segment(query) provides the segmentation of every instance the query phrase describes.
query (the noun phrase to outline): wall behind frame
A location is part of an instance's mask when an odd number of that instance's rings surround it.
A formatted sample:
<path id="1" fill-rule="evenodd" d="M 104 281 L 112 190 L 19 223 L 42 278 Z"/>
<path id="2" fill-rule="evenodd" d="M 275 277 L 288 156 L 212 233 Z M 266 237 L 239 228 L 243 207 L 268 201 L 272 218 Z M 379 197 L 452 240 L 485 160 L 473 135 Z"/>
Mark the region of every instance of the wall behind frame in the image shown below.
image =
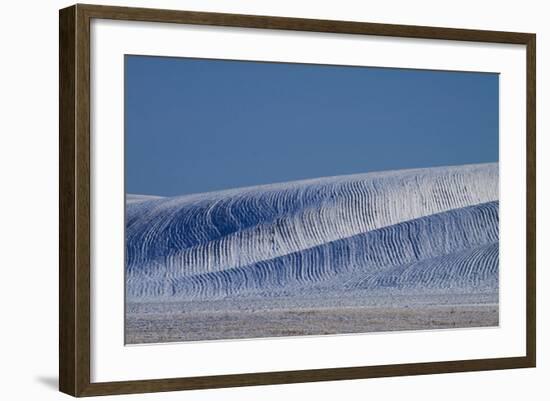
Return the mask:
<path id="1" fill-rule="evenodd" d="M 0 335 L 3 353 L 0 365 L 4 378 L 0 392 L 13 399 L 68 399 L 57 391 L 57 289 L 58 125 L 58 9 L 73 4 L 68 1 L 53 0 L 47 2 L 35 1 L 9 2 L 4 5 L 3 22 L 0 26 L 2 49 L 1 73 L 0 164 L 2 194 L 0 211 L 3 277 L 0 281 L 0 297 L 2 308 L 2 329 Z M 483 2 L 466 0 L 449 2 L 392 0 L 372 3 L 347 0 L 319 2 L 276 0 L 257 2 L 238 0 L 219 2 L 212 0 L 193 0 L 122 1 L 93 1 L 98 4 L 192 10 L 390 23 L 457 27 L 537 33 L 538 171 L 538 320 L 538 367 L 534 369 L 469 373 L 246 388 L 112 397 L 102 399 L 185 400 L 278 400 L 282 398 L 331 400 L 340 397 L 361 400 L 367 396 L 372 398 L 438 400 L 490 399 L 511 400 L 527 397 L 533 400 L 545 399 L 545 379 L 550 373 L 550 349 L 545 342 L 550 323 L 546 309 L 550 307 L 550 296 L 543 286 L 550 276 L 543 268 L 550 263 L 550 253 L 544 249 L 548 239 L 545 227 L 550 227 L 550 212 L 541 206 L 550 201 L 550 191 L 544 171 L 550 171 L 550 160 L 543 155 L 550 150 L 550 139 L 542 134 L 550 130 L 550 119 L 542 112 L 550 107 L 550 83 L 544 72 L 550 70 L 550 28 L 544 19 L 546 3 L 533 0 L 510 2 L 488 0 Z"/>

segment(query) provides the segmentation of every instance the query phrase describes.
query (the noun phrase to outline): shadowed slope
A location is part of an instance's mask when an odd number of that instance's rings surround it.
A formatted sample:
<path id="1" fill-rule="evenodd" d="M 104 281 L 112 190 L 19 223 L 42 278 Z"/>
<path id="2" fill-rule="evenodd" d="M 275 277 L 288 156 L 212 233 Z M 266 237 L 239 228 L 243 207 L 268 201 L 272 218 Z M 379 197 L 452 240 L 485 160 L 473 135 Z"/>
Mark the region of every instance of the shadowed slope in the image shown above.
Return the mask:
<path id="1" fill-rule="evenodd" d="M 213 272 L 191 275 L 180 274 L 177 270 L 167 271 L 163 266 L 145 276 L 136 272 L 128 276 L 128 297 L 133 298 L 172 297 L 189 299 L 198 298 L 217 298 L 229 295 L 261 294 L 280 295 L 308 295 L 325 291 L 345 291 L 355 289 L 400 289 L 404 288 L 423 290 L 455 287 L 472 290 L 480 277 L 498 285 L 498 201 L 484 204 L 454 210 L 413 220 L 334 241 L 303 250 L 250 265 Z M 480 248 L 482 253 L 490 253 L 488 261 L 478 259 Z M 459 266 L 470 266 L 467 270 Z"/>

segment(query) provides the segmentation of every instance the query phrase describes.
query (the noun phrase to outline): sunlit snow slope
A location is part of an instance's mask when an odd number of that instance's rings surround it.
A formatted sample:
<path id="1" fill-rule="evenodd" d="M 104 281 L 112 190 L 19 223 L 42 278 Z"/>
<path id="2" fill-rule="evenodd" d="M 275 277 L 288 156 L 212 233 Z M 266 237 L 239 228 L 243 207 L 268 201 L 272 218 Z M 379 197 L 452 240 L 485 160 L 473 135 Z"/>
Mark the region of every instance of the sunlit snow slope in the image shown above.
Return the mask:
<path id="1" fill-rule="evenodd" d="M 126 266 L 127 296 L 129 301 L 207 299 L 234 297 L 305 296 L 318 295 L 335 296 L 354 293 L 367 297 L 371 294 L 392 293 L 406 294 L 448 291 L 473 293 L 498 291 L 498 163 L 382 172 L 323 178 L 168 198 L 134 195 L 126 195 Z"/>

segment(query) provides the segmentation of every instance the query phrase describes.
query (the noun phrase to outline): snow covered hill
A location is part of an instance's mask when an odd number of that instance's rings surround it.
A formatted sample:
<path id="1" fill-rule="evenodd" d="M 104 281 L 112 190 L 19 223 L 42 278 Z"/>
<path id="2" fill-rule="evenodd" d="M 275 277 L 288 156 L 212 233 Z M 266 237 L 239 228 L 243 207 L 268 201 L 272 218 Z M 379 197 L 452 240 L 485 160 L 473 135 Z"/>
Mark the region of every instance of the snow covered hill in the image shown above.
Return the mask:
<path id="1" fill-rule="evenodd" d="M 483 164 L 381 172 L 322 178 L 168 198 L 128 195 L 126 207 L 126 273 L 128 301 L 217 299 L 225 297 L 330 296 L 353 292 L 365 296 L 378 293 L 483 292 L 498 292 L 498 163 Z"/>

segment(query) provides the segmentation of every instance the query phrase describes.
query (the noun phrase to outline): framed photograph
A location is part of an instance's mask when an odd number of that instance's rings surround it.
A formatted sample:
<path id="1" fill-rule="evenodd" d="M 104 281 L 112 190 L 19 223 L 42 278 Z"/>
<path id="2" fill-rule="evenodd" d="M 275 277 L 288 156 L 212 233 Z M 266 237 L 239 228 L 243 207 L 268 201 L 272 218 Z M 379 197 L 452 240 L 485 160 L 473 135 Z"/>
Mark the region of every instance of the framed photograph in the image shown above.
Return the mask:
<path id="1" fill-rule="evenodd" d="M 535 275 L 535 34 L 86 5 L 75 5 L 60 12 L 60 390 L 74 396 L 117 394 L 532 367 L 536 362 Z"/>

